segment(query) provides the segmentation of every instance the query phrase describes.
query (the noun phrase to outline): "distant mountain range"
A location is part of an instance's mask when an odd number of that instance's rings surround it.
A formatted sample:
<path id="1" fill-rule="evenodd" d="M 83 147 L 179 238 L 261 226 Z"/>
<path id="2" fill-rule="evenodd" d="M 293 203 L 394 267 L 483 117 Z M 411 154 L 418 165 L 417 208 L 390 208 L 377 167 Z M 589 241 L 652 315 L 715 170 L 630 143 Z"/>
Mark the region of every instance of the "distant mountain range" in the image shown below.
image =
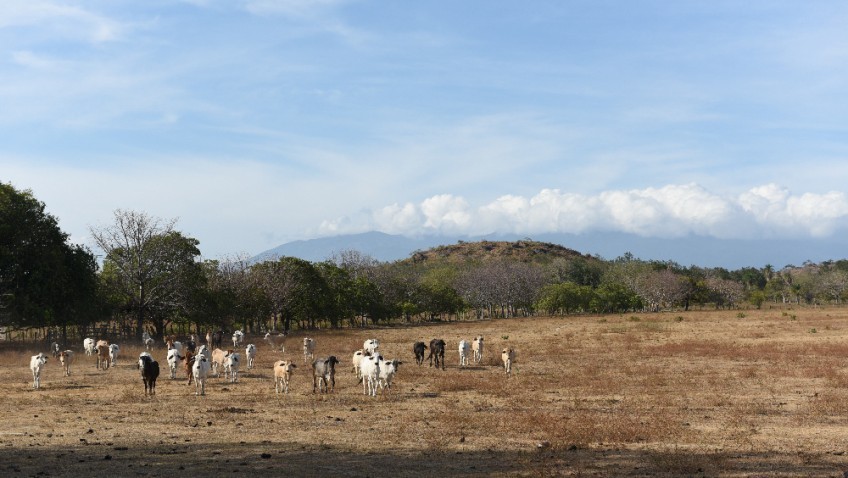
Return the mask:
<path id="1" fill-rule="evenodd" d="M 779 270 L 787 265 L 801 265 L 807 260 L 815 263 L 848 258 L 848 242 L 844 239 L 778 239 L 756 240 L 719 239 L 702 236 L 692 236 L 674 239 L 648 238 L 626 233 L 605 232 L 582 234 L 540 234 L 532 236 L 532 240 L 561 245 L 585 254 L 596 255 L 604 259 L 613 259 L 629 252 L 638 259 L 673 261 L 685 266 L 722 267 L 732 270 L 748 267 L 760 268 L 769 264 Z M 355 250 L 381 261 L 394 261 L 407 258 L 415 251 L 463 241 L 469 242 L 482 240 L 499 241 L 513 241 L 528 238 L 516 235 L 495 235 L 471 237 L 429 236 L 414 238 L 377 232 L 360 233 L 289 242 L 258 254 L 252 260 L 257 261 L 286 256 L 296 257 L 313 262 L 323 261 L 342 251 Z"/>

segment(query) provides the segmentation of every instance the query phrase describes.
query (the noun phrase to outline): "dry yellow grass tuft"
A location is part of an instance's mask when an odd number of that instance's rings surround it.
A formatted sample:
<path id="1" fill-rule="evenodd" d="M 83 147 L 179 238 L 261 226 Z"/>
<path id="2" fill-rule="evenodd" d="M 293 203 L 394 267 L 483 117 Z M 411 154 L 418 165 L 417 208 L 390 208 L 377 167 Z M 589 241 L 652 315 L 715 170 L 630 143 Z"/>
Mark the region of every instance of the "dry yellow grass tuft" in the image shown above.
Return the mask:
<path id="1" fill-rule="evenodd" d="M 65 378 L 57 361 L 50 360 L 42 376 L 42 390 L 32 391 L 28 360 L 36 348 L 0 348 L 0 377 L 6 385 L 0 441 L 3 475 L 100 476 L 247 473 L 255 475 L 490 476 L 660 476 L 843 475 L 848 437 L 848 309 L 807 309 L 790 311 L 746 311 L 743 319 L 731 310 L 629 316 L 534 318 L 354 330 L 312 331 L 317 355 L 339 357 L 334 394 L 312 394 L 311 368 L 303 362 L 300 333 L 288 339 L 286 353 L 274 352 L 257 336 L 246 340 L 258 345 L 257 368 L 243 372 L 236 385 L 211 376 L 205 397 L 196 397 L 181 368 L 175 381 L 168 378 L 164 347 L 152 352 L 162 370 L 155 397 L 146 397 L 134 360 L 142 346 L 122 343 L 122 364 L 107 371 L 95 370 L 94 359 L 79 351 L 72 375 Z M 367 338 L 379 338 L 384 357 L 403 360 L 393 387 L 374 398 L 365 396 L 351 370 L 351 356 Z M 437 337 L 447 341 L 447 371 L 415 363 L 411 344 Z M 482 334 L 486 341 L 483 362 L 459 369 L 456 342 Z M 294 360 L 297 366 L 288 395 L 274 393 L 272 365 L 278 359 Z M 506 346 L 518 351 L 511 376 L 503 371 L 499 352 Z"/>

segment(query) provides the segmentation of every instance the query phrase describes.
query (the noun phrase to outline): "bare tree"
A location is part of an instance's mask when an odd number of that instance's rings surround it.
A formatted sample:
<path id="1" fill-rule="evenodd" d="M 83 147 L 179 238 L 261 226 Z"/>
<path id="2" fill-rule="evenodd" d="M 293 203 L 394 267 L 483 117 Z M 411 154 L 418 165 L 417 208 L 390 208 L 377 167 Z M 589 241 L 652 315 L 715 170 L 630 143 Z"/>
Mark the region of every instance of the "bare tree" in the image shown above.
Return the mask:
<path id="1" fill-rule="evenodd" d="M 744 286 L 740 282 L 728 279 L 724 279 L 717 277 L 708 277 L 705 281 L 706 288 L 711 292 L 715 300 L 717 308 L 723 305 L 731 307 L 738 303 L 743 297 L 745 292 Z"/>
<path id="2" fill-rule="evenodd" d="M 664 308 L 671 307 L 680 302 L 684 299 L 688 291 L 689 285 L 685 277 L 679 275 L 668 269 L 652 271 L 639 276 L 635 282 L 635 291 L 651 310 L 658 311 Z"/>
<path id="3" fill-rule="evenodd" d="M 190 266 L 195 265 L 194 258 L 198 256 L 197 241 L 183 236 L 174 230 L 176 219 L 165 221 L 142 212 L 118 209 L 114 213 L 114 224 L 107 226 L 89 229 L 96 244 L 105 253 L 103 275 L 112 293 L 124 302 L 124 307 L 135 314 L 137 336 L 141 336 L 145 320 L 156 318 L 160 323 L 154 332 L 161 336 L 164 331 L 161 323 L 166 315 L 181 305 L 187 295 L 186 278 L 196 272 Z"/>

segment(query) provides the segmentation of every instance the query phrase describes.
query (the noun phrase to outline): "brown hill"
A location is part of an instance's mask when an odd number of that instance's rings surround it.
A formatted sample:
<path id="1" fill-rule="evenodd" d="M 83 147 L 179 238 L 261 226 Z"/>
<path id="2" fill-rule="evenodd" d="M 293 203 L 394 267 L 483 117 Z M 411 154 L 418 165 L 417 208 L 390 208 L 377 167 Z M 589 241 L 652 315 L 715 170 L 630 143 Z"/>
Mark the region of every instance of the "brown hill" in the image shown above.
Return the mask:
<path id="1" fill-rule="evenodd" d="M 424 263 L 452 263 L 483 262 L 501 259 L 515 260 L 523 262 L 546 263 L 558 258 L 569 259 L 583 258 L 596 260 L 596 258 L 559 245 L 526 239 L 517 241 L 488 241 L 468 242 L 460 241 L 456 244 L 439 246 L 426 250 L 415 251 L 410 257 L 402 262 L 419 264 Z"/>

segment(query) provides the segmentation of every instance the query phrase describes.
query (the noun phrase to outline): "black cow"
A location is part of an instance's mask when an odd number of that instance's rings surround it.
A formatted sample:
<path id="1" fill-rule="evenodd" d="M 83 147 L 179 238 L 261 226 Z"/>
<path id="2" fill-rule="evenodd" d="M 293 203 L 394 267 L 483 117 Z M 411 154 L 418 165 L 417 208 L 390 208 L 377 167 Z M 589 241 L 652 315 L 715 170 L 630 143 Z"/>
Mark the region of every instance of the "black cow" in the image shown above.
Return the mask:
<path id="1" fill-rule="evenodd" d="M 424 342 L 414 342 L 413 350 L 417 363 L 420 367 L 425 359 L 425 351 L 427 347 Z"/>
<path id="2" fill-rule="evenodd" d="M 327 358 L 319 358 L 312 362 L 313 372 L 313 393 L 315 393 L 317 387 L 322 393 L 326 393 L 331 390 L 334 391 L 335 379 L 334 381 L 335 371 L 335 365 L 340 361 L 334 356 L 330 356 Z"/>
<path id="3" fill-rule="evenodd" d="M 141 371 L 141 377 L 144 383 L 145 389 L 145 395 L 155 395 L 155 391 L 156 381 L 160 373 L 159 364 L 148 355 L 143 355 L 139 357 L 139 368 Z"/>
<path id="4" fill-rule="evenodd" d="M 430 343 L 430 352 L 428 358 L 431 368 L 433 365 L 433 361 L 435 358 L 435 364 L 436 368 L 439 368 L 440 364 L 443 371 L 445 368 L 444 357 L 446 344 L 444 340 L 434 338 Z"/>

